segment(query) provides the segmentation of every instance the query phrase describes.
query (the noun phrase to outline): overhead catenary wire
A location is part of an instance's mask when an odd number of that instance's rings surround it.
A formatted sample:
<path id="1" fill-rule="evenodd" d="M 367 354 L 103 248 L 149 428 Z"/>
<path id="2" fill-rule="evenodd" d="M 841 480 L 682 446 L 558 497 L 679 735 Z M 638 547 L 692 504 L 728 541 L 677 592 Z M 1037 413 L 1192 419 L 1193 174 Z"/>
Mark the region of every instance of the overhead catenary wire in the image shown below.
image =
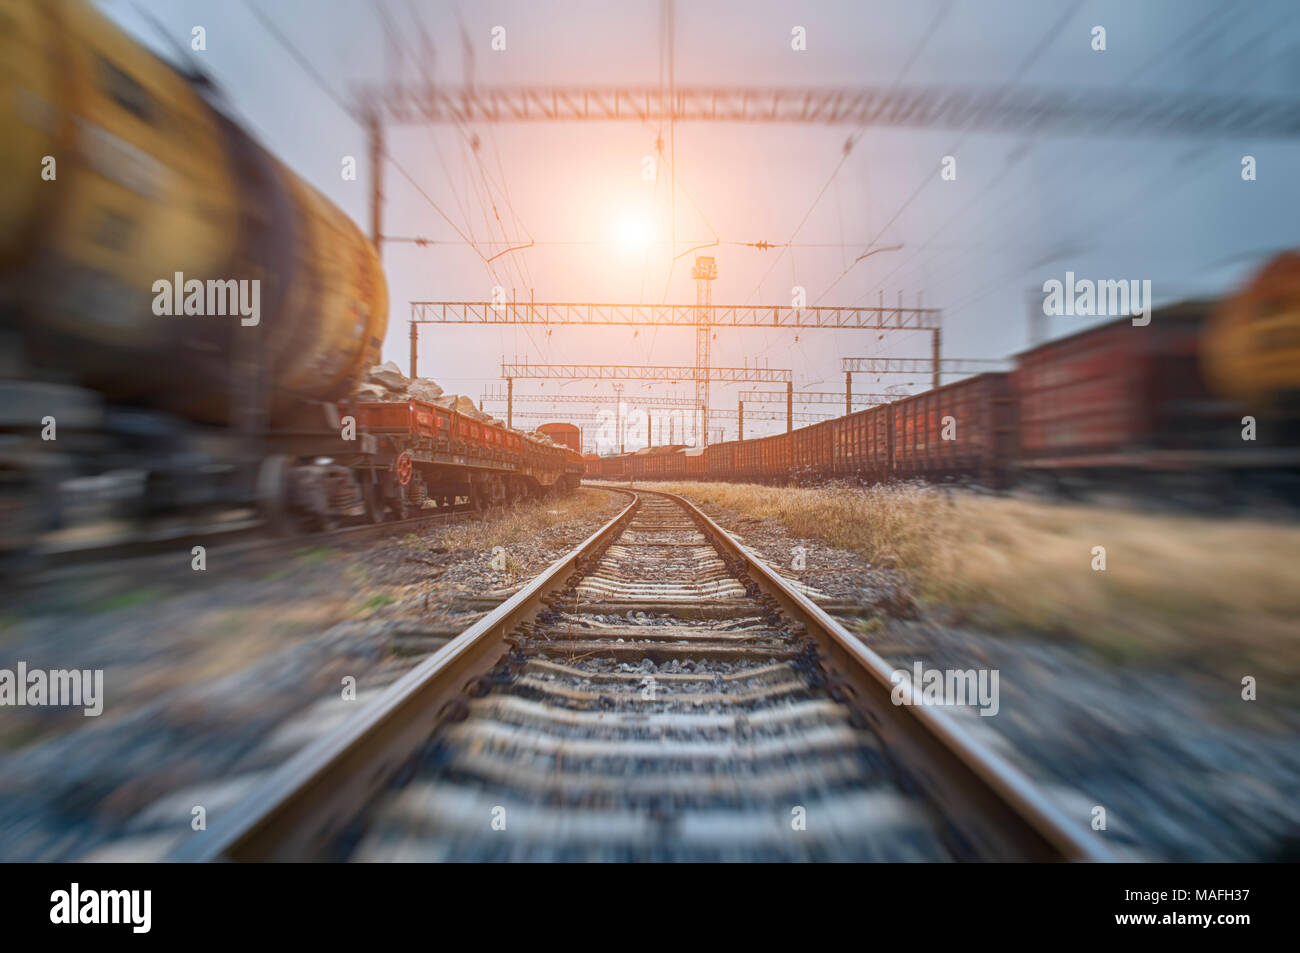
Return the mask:
<path id="1" fill-rule="evenodd" d="M 1146 58 L 1141 66 L 1127 76 L 1121 85 L 1131 85 L 1155 63 L 1184 49 L 1194 36 L 1209 26 L 1211 37 L 1220 38 L 1223 31 L 1217 28 L 1226 12 L 1221 8 L 1215 8 L 1178 35 L 1155 56 Z M 948 314 L 955 314 L 996 292 L 1002 283 L 1038 265 L 1031 265 L 1027 267 L 1019 266 L 1003 274 L 995 281 L 982 285 L 945 309 Z M 1152 180 L 1136 190 L 1116 207 L 1130 210 L 1120 218 L 1126 218 L 1147 207 L 1140 201 L 1155 183 L 1166 180 L 1169 172 L 1161 169 Z M 986 242 L 984 247 L 977 248 L 973 255 L 966 257 L 960 270 L 947 275 L 948 279 L 982 269 L 982 263 L 1002 249 L 987 247 Z M 1033 210 L 1009 205 L 999 210 L 1005 229 L 1014 232 L 1020 231 L 1015 221 L 1032 217 Z M 1090 234 L 1094 228 L 1108 227 L 1114 229 L 1115 220 L 1106 214 L 1096 218 L 1094 225 L 1081 229 L 1082 234 Z M 1121 154 L 1111 157 L 1110 166 L 1124 166 L 1128 160 Z M 1190 158 L 1196 159 L 1205 154 L 1205 146 L 1200 146 L 1190 152 Z M 1059 251 L 1046 260 L 1055 260 L 1064 256 L 1067 252 Z M 1234 19 L 1228 29 L 1246 26 Z M 1045 216 L 1050 219 L 1065 214 L 1054 212 Z"/>
<path id="2" fill-rule="evenodd" d="M 246 7 L 270 34 L 278 41 L 328 98 L 338 106 L 348 117 L 363 125 L 363 120 L 329 85 L 320 74 L 273 21 L 250 0 L 244 0 Z M 399 162 L 385 149 L 383 153 L 384 157 L 416 190 L 421 196 L 466 243 L 482 258 L 486 257 L 447 214 L 428 194 Z"/>
<path id="3" fill-rule="evenodd" d="M 927 240 L 920 245 L 914 253 L 898 264 L 886 275 L 877 280 L 876 284 L 882 285 L 901 269 L 911 264 L 942 234 L 948 234 L 953 224 L 958 220 L 965 217 L 978 203 L 979 199 L 985 197 L 1010 169 L 1028 155 L 1034 145 L 1023 142 L 1014 152 L 1010 162 L 1004 164 L 998 175 L 961 210 L 936 229 Z M 1154 56 L 1145 58 L 1143 63 L 1120 84 L 1124 86 L 1132 86 L 1136 80 L 1164 58 L 1184 48 L 1188 42 L 1206 26 L 1221 18 L 1224 12 L 1223 8 L 1216 7 L 1177 36 L 1158 53 Z M 1115 154 L 1112 158 L 1112 164 L 1121 164 L 1126 161 L 1122 154 Z M 1016 207 L 1008 205 L 1003 210 L 1018 214 Z M 869 295 L 863 295 L 858 301 L 864 300 Z M 1211 31 L 1211 36 L 1217 36 L 1217 31 Z"/>
<path id="4" fill-rule="evenodd" d="M 1076 14 L 1085 0 L 1077 0 L 1074 4 L 1066 8 L 1059 17 L 1054 19 L 1033 49 L 1012 73 L 1008 79 L 1001 87 L 999 95 L 1005 96 L 1033 65 L 1046 49 L 1049 38 L 1059 33 L 1063 25 Z M 867 244 L 865 251 L 869 251 L 925 189 L 933 184 L 937 177 L 930 170 L 889 220 L 881 227 Z M 820 302 L 847 275 L 861 258 L 859 258 L 839 275 L 814 301 Z M 945 154 L 955 155 L 960 146 L 973 133 L 968 130 L 963 132 Z"/>
<path id="5" fill-rule="evenodd" d="M 1188 46 L 1196 35 L 1209 28 L 1206 41 L 1195 49 L 1200 49 L 1207 41 L 1224 39 L 1222 20 L 1230 15 L 1227 8 L 1215 7 L 1163 47 L 1159 53 L 1144 58 L 1143 63 L 1119 84 L 1130 87 L 1145 73 L 1156 65 L 1177 54 L 1186 54 Z M 962 260 L 965 267 L 955 273 L 946 273 L 948 279 L 980 268 L 983 261 L 1002 250 L 1005 246 L 990 247 L 986 241 L 972 245 L 976 251 Z M 1007 202 L 995 214 L 1004 221 L 1004 229 L 1014 232 L 1021 230 L 1014 222 L 1034 217 L 1034 209 Z M 995 290 L 998 283 L 994 282 L 981 288 L 945 309 L 946 313 L 953 314 L 986 297 Z M 1130 160 L 1122 152 L 1107 153 L 1107 160 L 1110 167 L 1126 166 Z M 900 269 L 908 265 L 918 257 L 914 254 L 876 283 L 881 284 Z M 961 214 L 948 221 L 939 231 L 945 232 L 956 219 L 967 215 L 976 203 L 971 202 Z M 1238 18 L 1232 18 L 1226 32 L 1247 25 Z M 1022 268 L 1005 275 L 1002 281 L 1027 269 Z M 1140 198 L 1145 192 L 1140 189 L 1133 197 Z M 1168 173 L 1162 172 L 1155 179 L 1160 180 Z M 858 300 L 862 301 L 869 297 L 869 291 Z M 1044 216 L 1049 218 L 1060 217 L 1054 213 Z M 1088 167 L 1095 173 L 1095 164 Z M 1016 157 L 1016 161 L 1023 157 L 1023 153 Z M 988 225 L 988 220 L 983 220 L 981 224 Z M 909 280 L 909 276 L 905 275 L 903 281 Z M 914 268 L 924 267 L 919 263 Z"/>
<path id="6" fill-rule="evenodd" d="M 494 222 L 502 237 L 503 250 L 483 257 L 495 286 L 504 288 L 508 284 L 515 284 L 526 289 L 534 287 L 530 275 L 525 273 L 526 264 L 511 253 L 534 246 L 531 234 L 514 209 L 498 150 L 496 154 L 500 181 L 493 183 L 490 172 L 479 154 L 480 138 L 458 121 L 454 125 L 460 137 L 461 160 L 467 169 L 477 168 L 478 179 L 471 171 L 466 177 L 489 235 L 494 233 Z M 520 228 L 530 239 L 526 243 L 510 236 L 501 217 L 493 191 L 494 186 L 504 196 L 515 227 Z M 401 44 L 400 35 L 381 0 L 372 0 L 386 28 L 394 37 L 394 42 Z M 431 51 L 434 47 L 424 23 L 415 7 L 410 5 L 409 9 L 419 35 Z M 540 345 L 530 329 L 525 327 L 524 332 L 535 349 L 549 357 L 549 348 L 544 338 Z M 447 178 L 451 182 L 451 173 L 436 139 L 430 129 L 429 134 Z M 437 84 L 422 64 L 417 50 L 415 61 L 423 79 L 431 87 Z M 467 229 L 473 237 L 471 218 L 454 187 L 453 192 L 466 220 Z M 470 49 L 463 22 L 458 7 L 455 12 L 468 55 Z M 512 255 L 504 264 L 505 278 L 498 272 L 494 263 L 507 255 Z M 511 267 L 514 271 L 513 280 L 509 280 Z M 492 139 L 495 150 L 496 138 L 493 130 Z M 512 333 L 517 337 L 517 327 Z M 470 155 L 466 159 L 466 147 Z M 498 244 L 494 238 L 490 244 Z"/>
<path id="7" fill-rule="evenodd" d="M 863 126 L 847 139 L 842 148 L 841 158 L 822 187 L 816 195 L 786 244 L 787 248 L 798 235 L 834 180 L 847 161 L 854 147 L 864 133 L 867 127 Z M 891 85 L 891 89 L 896 87 L 907 74 L 955 4 L 955 0 L 947 0 L 928 26 Z M 781 256 L 779 254 L 760 278 L 755 287 L 745 299 L 747 305 L 759 291 Z"/>

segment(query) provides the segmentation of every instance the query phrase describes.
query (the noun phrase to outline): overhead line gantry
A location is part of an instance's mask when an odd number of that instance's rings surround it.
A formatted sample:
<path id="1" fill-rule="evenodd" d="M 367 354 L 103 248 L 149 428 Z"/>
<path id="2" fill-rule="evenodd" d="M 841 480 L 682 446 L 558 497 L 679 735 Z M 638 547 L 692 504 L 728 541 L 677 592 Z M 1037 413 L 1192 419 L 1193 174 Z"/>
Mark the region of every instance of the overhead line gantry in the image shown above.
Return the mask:
<path id="1" fill-rule="evenodd" d="M 851 384 L 851 375 L 846 374 L 846 389 L 844 393 L 803 391 L 793 393 L 793 401 L 798 404 L 826 404 L 843 402 L 845 415 L 852 413 L 855 402 L 871 407 L 897 399 L 897 395 L 868 393 L 853 395 Z M 742 391 L 739 395 L 739 401 L 742 406 L 745 402 L 764 403 L 778 402 L 786 397 L 783 393 L 772 391 Z"/>
<path id="2" fill-rule="evenodd" d="M 507 396 L 503 393 L 483 392 L 482 401 L 504 402 L 511 398 L 515 403 L 527 402 L 546 403 L 614 403 L 619 402 L 632 406 L 663 408 L 679 408 L 696 407 L 694 398 L 680 397 L 656 397 L 652 395 L 627 395 L 611 396 L 566 394 L 561 395 L 532 394 Z"/>
<path id="3" fill-rule="evenodd" d="M 887 307 L 882 298 L 877 306 L 853 307 L 810 307 L 713 305 L 709 300 L 709 287 L 716 273 L 712 259 L 700 257 L 693 273 L 697 280 L 697 305 L 671 305 L 562 302 L 522 302 L 412 301 L 411 306 L 410 333 L 410 378 L 418 377 L 419 325 L 440 324 L 630 326 L 696 327 L 696 365 L 701 371 L 708 368 L 711 336 L 715 328 L 845 329 L 887 331 L 922 331 L 931 334 L 932 352 L 937 360 L 941 348 L 941 309 L 903 306 L 901 292 L 897 304 Z M 707 414 L 708 384 L 714 377 L 681 375 L 697 385 L 696 407 L 702 418 Z M 851 377 L 846 373 L 846 412 L 851 412 Z M 509 392 L 507 400 L 513 396 L 513 377 L 503 372 Z M 934 386 L 939 386 L 938 368 L 934 372 Z"/>
<path id="4" fill-rule="evenodd" d="M 621 304 L 564 302 L 492 302 L 412 301 L 411 321 L 416 324 L 445 324 L 631 326 L 696 326 L 702 316 L 711 327 L 798 329 L 811 328 L 911 331 L 939 329 L 942 315 L 941 309 L 903 306 L 835 307 L 810 306 L 797 308 L 775 305 L 758 306 Z"/>
<path id="5" fill-rule="evenodd" d="M 687 305 L 657 305 L 562 302 L 500 302 L 412 301 L 410 325 L 410 378 L 418 377 L 419 324 L 442 324 L 631 326 L 697 327 L 697 359 L 707 365 L 708 338 L 713 328 L 839 329 L 930 332 L 933 355 L 940 354 L 942 313 L 939 308 L 905 307 L 900 300 L 895 306 L 833 307 L 738 306 L 705 304 Z M 700 279 L 699 284 L 706 285 L 708 279 Z M 933 384 L 939 386 L 937 372 Z"/>
<path id="6" fill-rule="evenodd" d="M 363 86 L 354 95 L 358 115 L 398 124 L 561 121 L 742 121 L 970 129 L 1019 134 L 1037 132 L 1075 136 L 1094 134 L 1289 137 L 1300 135 L 1300 111 L 1294 98 L 1201 94 L 1172 90 L 910 86 L 774 88 L 770 87 L 660 86 L 459 86 L 423 83 L 391 83 Z"/>
<path id="7" fill-rule="evenodd" d="M 787 432 L 793 429 L 793 375 L 791 370 L 753 367 L 728 367 L 665 365 L 564 364 L 534 364 L 526 361 L 510 363 L 502 361 L 501 376 L 507 381 L 507 424 L 513 409 L 513 383 L 515 379 L 606 380 L 632 380 L 677 382 L 682 381 L 702 382 L 785 383 L 787 396 Z"/>
<path id="8" fill-rule="evenodd" d="M 506 379 L 631 380 L 667 381 L 672 382 L 696 380 L 700 376 L 707 376 L 710 381 L 725 382 L 792 383 L 792 371 L 788 369 L 749 367 L 712 367 L 702 370 L 693 366 L 675 365 L 569 364 L 542 364 L 525 362 L 502 362 L 502 377 Z"/>
<path id="9" fill-rule="evenodd" d="M 841 359 L 843 373 L 906 374 L 942 373 L 971 374 L 1004 370 L 1009 366 L 1007 361 L 965 359 L 887 358 L 847 357 Z"/>
<path id="10" fill-rule="evenodd" d="M 563 121 L 723 121 L 807 123 L 918 128 L 978 129 L 1013 134 L 1040 132 L 1073 136 L 1107 134 L 1163 136 L 1292 138 L 1300 134 L 1300 106 L 1295 99 L 1193 94 L 1178 90 L 1164 90 L 909 86 L 778 88 L 689 86 L 461 86 L 400 82 L 365 85 L 354 92 L 352 110 L 368 133 L 372 170 L 371 197 L 371 236 L 377 247 L 382 241 L 383 164 L 385 124 Z"/>

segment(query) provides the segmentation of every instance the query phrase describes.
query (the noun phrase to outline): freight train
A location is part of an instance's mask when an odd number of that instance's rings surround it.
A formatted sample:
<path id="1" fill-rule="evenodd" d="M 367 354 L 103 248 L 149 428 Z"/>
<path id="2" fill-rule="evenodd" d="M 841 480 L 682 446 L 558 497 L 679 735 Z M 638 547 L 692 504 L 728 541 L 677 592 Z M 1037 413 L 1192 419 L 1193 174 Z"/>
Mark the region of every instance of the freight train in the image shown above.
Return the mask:
<path id="1" fill-rule="evenodd" d="M 1064 495 L 1099 487 L 1244 501 L 1262 498 L 1300 500 L 1300 254 L 1287 253 L 1270 262 L 1242 291 L 1223 302 L 1193 301 L 1157 309 L 1145 327 L 1124 317 L 1041 345 L 1017 355 L 1011 372 L 983 374 L 777 436 L 713 444 L 704 449 L 667 448 L 586 460 L 589 477 L 632 481 L 657 479 L 786 482 L 853 479 L 871 483 L 911 479 L 976 482 L 998 488 L 1029 484 Z"/>
<path id="2" fill-rule="evenodd" d="M 0 300 L 0 551 L 21 549 L 76 522 L 79 511 L 108 509 L 141 528 L 193 518 L 220 519 L 252 506 L 259 520 L 285 530 L 402 515 L 428 498 L 486 504 L 577 485 L 583 470 L 579 453 L 421 401 L 364 404 L 353 400 L 359 379 L 378 359 L 387 323 L 387 286 L 375 248 L 348 217 L 255 142 L 224 110 L 209 81 L 153 56 L 82 0 L 0 0 Z"/>

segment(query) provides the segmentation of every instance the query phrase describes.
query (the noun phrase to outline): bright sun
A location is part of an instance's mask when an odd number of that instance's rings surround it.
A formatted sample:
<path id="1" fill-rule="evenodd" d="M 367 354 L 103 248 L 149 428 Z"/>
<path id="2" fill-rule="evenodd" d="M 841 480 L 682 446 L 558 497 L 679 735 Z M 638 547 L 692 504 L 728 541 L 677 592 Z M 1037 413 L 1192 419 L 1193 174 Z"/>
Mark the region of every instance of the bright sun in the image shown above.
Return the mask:
<path id="1" fill-rule="evenodd" d="M 628 216 L 619 223 L 617 231 L 618 244 L 626 251 L 644 251 L 650 243 L 652 235 L 652 228 L 650 222 L 643 218 L 634 216 Z"/>

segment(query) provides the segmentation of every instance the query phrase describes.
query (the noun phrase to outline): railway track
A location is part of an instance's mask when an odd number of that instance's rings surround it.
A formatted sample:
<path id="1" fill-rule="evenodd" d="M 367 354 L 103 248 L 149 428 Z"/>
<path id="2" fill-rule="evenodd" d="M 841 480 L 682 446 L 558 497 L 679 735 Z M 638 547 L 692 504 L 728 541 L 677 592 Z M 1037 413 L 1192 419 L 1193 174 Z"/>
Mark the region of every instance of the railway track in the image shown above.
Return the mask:
<path id="1" fill-rule="evenodd" d="M 690 504 L 668 494 L 637 492 L 622 513 L 524 589 L 395 682 L 358 715 L 310 745 L 172 855 L 176 860 L 1091 860 L 1105 858 L 1082 825 L 1065 822 L 1007 763 L 970 741 L 948 716 L 932 707 L 893 705 L 886 663 Z"/>

